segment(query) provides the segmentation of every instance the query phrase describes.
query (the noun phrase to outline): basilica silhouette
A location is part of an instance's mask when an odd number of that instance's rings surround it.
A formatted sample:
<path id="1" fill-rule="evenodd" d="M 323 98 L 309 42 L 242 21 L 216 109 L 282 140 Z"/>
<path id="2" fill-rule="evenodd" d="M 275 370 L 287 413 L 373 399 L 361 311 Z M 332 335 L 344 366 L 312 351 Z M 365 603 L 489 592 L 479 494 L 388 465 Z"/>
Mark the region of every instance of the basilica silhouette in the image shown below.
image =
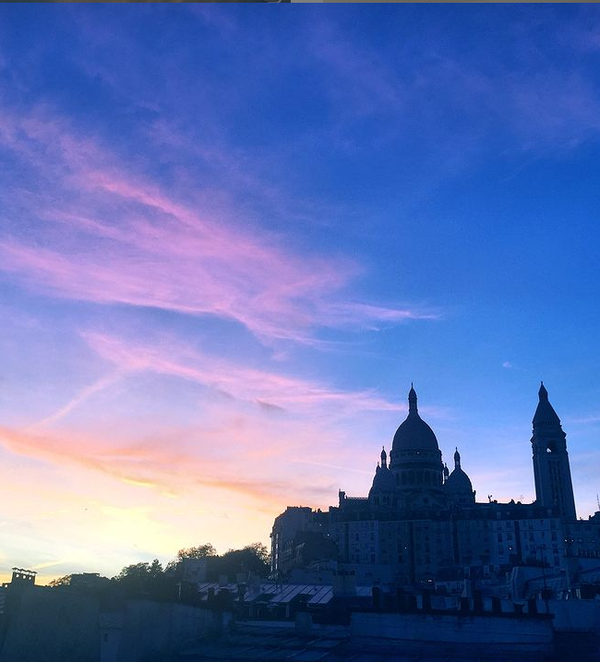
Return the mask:
<path id="1" fill-rule="evenodd" d="M 532 449 L 536 499 L 533 503 L 485 501 L 477 503 L 471 480 L 461 465 L 461 455 L 456 448 L 452 472 L 443 461 L 435 433 L 419 414 L 415 389 L 411 386 L 408 396 L 409 414 L 396 431 L 388 458 L 385 448 L 381 451 L 370 491 L 366 497 L 349 496 L 343 491 L 339 491 L 339 503 L 324 512 L 304 507 L 290 507 L 275 519 L 271 535 L 272 549 L 272 570 L 280 575 L 327 557 L 356 573 L 362 583 L 394 581 L 405 585 L 471 574 L 492 578 L 518 565 L 544 566 L 556 572 L 566 572 L 569 557 L 600 557 L 600 512 L 586 521 L 577 520 L 565 433 L 542 382 L 538 394 L 539 400 L 533 419 Z"/>

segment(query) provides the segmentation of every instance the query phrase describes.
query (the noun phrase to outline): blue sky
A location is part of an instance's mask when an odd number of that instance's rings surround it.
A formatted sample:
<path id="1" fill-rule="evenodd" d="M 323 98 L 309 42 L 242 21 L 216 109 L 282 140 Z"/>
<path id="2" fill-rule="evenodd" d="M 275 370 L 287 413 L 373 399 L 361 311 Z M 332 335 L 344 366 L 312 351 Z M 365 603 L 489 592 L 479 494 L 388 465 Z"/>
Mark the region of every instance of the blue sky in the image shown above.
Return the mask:
<path id="1" fill-rule="evenodd" d="M 0 9 L 0 359 L 0 456 L 9 497 L 0 508 L 3 542 L 0 571 L 15 565 L 37 567 L 45 578 L 83 569 L 115 574 L 126 563 L 158 557 L 168 561 L 180 547 L 211 542 L 221 549 L 267 540 L 273 517 L 290 504 L 326 507 L 336 501 L 338 487 L 358 496 L 367 493 L 381 446 L 388 446 L 406 411 L 406 393 L 414 380 L 422 413 L 434 429 L 447 462 L 457 446 L 480 499 L 534 499 L 529 437 L 541 378 L 567 432 L 579 516 L 587 517 L 596 507 L 600 405 L 598 333 L 598 158 L 600 154 L 600 16 L 595 6 L 130 6 L 14 6 Z"/>

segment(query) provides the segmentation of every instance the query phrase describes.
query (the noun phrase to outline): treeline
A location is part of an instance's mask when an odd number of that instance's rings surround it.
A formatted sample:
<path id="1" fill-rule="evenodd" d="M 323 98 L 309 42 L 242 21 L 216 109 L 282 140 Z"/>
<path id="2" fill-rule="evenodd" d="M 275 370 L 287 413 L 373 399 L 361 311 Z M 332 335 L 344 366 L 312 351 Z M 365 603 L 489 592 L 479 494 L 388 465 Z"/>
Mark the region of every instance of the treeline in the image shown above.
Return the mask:
<path id="1" fill-rule="evenodd" d="M 223 579 L 229 582 L 235 582 L 241 577 L 246 578 L 250 576 L 265 577 L 270 572 L 269 555 L 266 547 L 260 543 L 255 543 L 240 549 L 232 549 L 219 556 L 212 544 L 206 544 L 179 550 L 175 559 L 169 562 L 164 568 L 158 559 L 148 562 L 142 562 L 126 566 L 115 576 L 109 579 L 94 573 L 72 574 L 53 580 L 49 585 L 53 587 L 66 587 L 86 593 L 93 593 L 102 597 L 150 597 L 160 599 L 167 599 L 182 596 L 181 586 L 186 576 L 186 566 L 195 565 L 185 561 L 192 560 L 205 559 L 203 565 L 206 581 L 219 581 Z"/>

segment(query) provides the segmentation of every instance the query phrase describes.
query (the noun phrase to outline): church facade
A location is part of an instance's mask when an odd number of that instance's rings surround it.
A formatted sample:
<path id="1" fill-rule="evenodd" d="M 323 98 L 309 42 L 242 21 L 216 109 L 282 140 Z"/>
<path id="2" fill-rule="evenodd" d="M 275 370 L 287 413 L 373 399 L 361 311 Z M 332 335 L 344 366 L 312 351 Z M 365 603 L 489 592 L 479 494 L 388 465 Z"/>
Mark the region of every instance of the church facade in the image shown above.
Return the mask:
<path id="1" fill-rule="evenodd" d="M 325 512 L 293 507 L 276 517 L 272 531 L 272 570 L 280 575 L 303 561 L 297 550 L 311 537 L 322 537 L 335 545 L 337 562 L 355 570 L 375 583 L 385 581 L 407 584 L 457 577 L 466 572 L 492 576 L 518 565 L 542 565 L 555 571 L 566 571 L 569 556 L 600 556 L 600 513 L 584 522 L 577 520 L 565 434 L 543 384 L 539 390 L 539 400 L 533 420 L 532 450 L 536 500 L 529 504 L 512 501 L 508 503 L 478 502 L 469 477 L 462 467 L 461 455 L 456 448 L 452 471 L 444 464 L 435 433 L 419 415 L 416 391 L 411 387 L 408 398 L 409 408 L 407 417 L 395 433 L 389 455 L 382 449 L 371 488 L 367 496 L 353 497 L 340 490 L 338 504 Z"/>

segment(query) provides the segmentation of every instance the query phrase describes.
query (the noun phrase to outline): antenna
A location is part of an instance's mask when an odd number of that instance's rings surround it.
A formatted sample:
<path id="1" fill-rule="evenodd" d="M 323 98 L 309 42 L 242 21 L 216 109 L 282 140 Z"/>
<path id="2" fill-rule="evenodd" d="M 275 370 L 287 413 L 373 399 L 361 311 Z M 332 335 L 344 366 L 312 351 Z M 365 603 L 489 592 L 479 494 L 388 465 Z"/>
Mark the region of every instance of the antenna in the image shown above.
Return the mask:
<path id="1" fill-rule="evenodd" d="M 599 512 L 600 510 L 600 499 L 598 495 L 598 492 L 596 496 L 597 498 L 597 502 Z"/>

